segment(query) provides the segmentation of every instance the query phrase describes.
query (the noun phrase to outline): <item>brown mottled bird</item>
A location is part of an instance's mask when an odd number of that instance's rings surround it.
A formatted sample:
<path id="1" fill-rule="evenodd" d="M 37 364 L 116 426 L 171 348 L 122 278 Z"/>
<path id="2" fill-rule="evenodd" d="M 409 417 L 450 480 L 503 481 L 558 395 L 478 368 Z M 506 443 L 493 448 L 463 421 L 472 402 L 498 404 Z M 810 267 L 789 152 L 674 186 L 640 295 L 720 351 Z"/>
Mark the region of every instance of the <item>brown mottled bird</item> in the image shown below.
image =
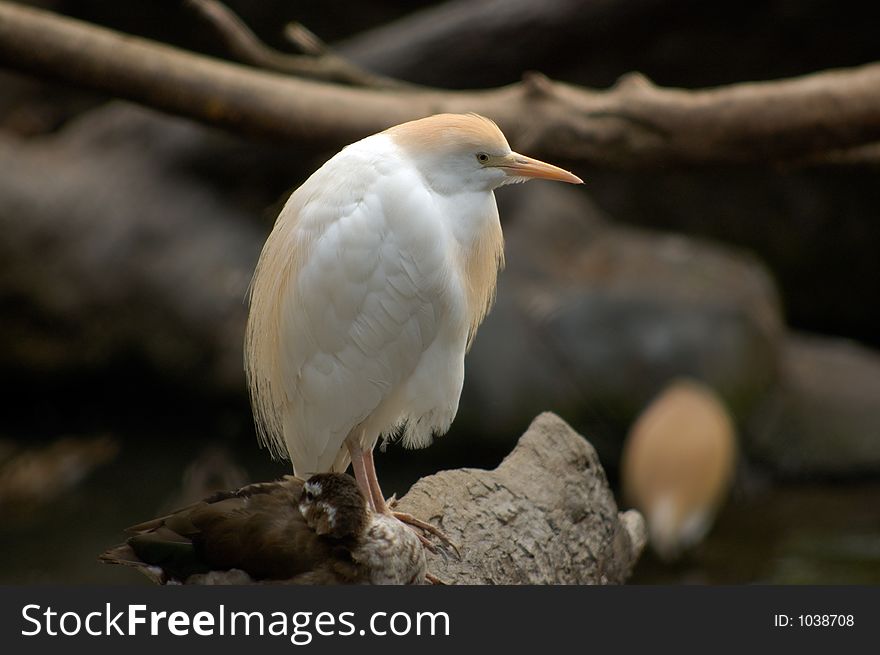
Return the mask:
<path id="1" fill-rule="evenodd" d="M 218 584 L 239 584 L 260 581 L 294 584 L 422 584 L 426 576 L 425 552 L 416 534 L 394 518 L 372 512 L 353 478 L 344 474 L 317 474 L 307 481 L 289 475 L 275 482 L 248 485 L 234 492 L 222 492 L 177 512 L 128 528 L 133 537 L 100 555 L 101 561 L 136 567 L 157 583 Z"/>

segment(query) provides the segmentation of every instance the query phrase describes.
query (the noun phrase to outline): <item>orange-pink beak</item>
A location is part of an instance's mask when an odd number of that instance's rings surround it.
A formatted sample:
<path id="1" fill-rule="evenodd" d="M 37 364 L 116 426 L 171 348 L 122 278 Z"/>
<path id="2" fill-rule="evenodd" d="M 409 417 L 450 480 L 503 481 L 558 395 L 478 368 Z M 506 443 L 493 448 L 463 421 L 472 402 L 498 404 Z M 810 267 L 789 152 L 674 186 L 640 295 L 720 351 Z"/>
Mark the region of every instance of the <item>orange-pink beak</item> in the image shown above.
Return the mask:
<path id="1" fill-rule="evenodd" d="M 510 176 L 536 178 L 552 180 L 575 184 L 582 184 L 583 182 L 580 178 L 568 171 L 548 163 L 513 152 L 502 159 L 497 165 Z"/>

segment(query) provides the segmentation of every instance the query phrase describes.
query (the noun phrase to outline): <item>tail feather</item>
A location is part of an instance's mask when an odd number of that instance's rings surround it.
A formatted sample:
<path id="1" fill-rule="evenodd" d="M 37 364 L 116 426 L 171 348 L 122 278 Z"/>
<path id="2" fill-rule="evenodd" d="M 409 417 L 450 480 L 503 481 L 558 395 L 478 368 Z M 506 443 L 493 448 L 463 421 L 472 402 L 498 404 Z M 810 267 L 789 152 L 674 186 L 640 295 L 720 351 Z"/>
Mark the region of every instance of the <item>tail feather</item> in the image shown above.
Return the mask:
<path id="1" fill-rule="evenodd" d="M 169 579 L 165 572 L 160 568 L 146 563 L 141 560 L 134 551 L 129 544 L 125 543 L 110 548 L 99 555 L 98 559 L 103 563 L 121 565 L 136 569 L 146 576 L 153 582 L 160 585 L 164 585 L 168 583 Z"/>

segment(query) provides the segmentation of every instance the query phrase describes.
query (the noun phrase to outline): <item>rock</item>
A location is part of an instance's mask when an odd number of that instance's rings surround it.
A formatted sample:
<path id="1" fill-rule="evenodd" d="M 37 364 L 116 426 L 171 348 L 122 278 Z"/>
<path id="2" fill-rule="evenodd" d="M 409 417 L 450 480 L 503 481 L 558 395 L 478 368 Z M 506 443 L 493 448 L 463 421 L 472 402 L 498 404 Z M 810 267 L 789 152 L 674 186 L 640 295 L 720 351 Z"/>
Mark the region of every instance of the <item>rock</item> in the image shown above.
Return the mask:
<path id="1" fill-rule="evenodd" d="M 9 345 L 0 355 L 0 367 L 27 370 L 44 376 L 101 370 L 129 357 L 146 363 L 167 377 L 189 379 L 205 390 L 243 389 L 242 351 L 246 291 L 265 233 L 227 198 L 221 198 L 193 180 L 195 161 L 210 155 L 204 128 L 117 102 L 85 115 L 56 135 L 35 142 L 0 137 L 0 229 L 0 293 L 10 318 L 0 326 L 0 334 Z"/>
<path id="2" fill-rule="evenodd" d="M 702 380 L 718 392 L 737 418 L 747 416 L 773 380 L 784 325 L 773 280 L 762 266 L 748 255 L 695 239 L 618 226 L 607 221 L 581 190 L 535 184 L 523 188 L 503 189 L 498 193 L 505 233 L 507 270 L 501 276 L 497 305 L 481 329 L 466 364 L 467 374 L 459 422 L 474 430 L 492 434 L 509 433 L 542 408 L 551 408 L 588 429 L 604 459 L 603 439 L 609 439 L 611 458 L 637 412 L 673 377 L 687 376 Z"/>
<path id="3" fill-rule="evenodd" d="M 880 353 L 850 341 L 795 334 L 787 339 L 784 346 L 779 381 L 750 421 L 747 446 L 750 455 L 784 476 L 848 476 L 880 473 Z"/>
<path id="4" fill-rule="evenodd" d="M 646 540 L 645 524 L 638 512 L 619 513 L 594 447 L 557 416 L 549 412 L 538 415 L 512 452 L 495 470 L 462 469 L 445 471 L 420 479 L 400 502 L 398 509 L 435 523 L 461 547 L 462 560 L 429 555 L 428 570 L 450 584 L 621 584 L 628 578 Z"/>

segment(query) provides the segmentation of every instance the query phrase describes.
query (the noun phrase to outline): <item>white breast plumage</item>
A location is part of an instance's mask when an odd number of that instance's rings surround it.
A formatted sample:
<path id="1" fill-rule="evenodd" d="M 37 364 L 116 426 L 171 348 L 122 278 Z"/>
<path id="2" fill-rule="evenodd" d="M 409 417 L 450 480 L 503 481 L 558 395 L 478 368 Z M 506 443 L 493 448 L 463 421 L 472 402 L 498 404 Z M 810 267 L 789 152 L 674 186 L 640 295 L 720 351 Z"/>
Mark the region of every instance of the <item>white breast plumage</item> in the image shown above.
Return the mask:
<path id="1" fill-rule="evenodd" d="M 405 180 L 412 170 L 394 165 L 394 147 L 383 134 L 345 149 L 332 159 L 291 196 L 267 242 L 255 276 L 249 336 L 270 333 L 274 338 L 261 342 L 248 338 L 248 370 L 266 441 L 276 453 L 288 453 L 298 475 L 328 470 L 342 471 L 349 464 L 343 441 L 354 427 L 363 423 L 366 448 L 372 448 L 380 434 L 390 432 L 409 418 L 411 426 L 403 437 L 408 446 L 426 445 L 434 431 L 445 430 L 455 415 L 463 376 L 463 362 L 450 360 L 442 354 L 466 338 L 473 325 L 467 308 L 474 291 L 461 280 L 459 271 L 450 269 L 447 253 L 459 246 L 434 212 L 438 210 L 418 180 Z M 429 377 L 421 380 L 419 366 L 423 357 L 439 365 Z M 337 182 L 354 177 L 360 181 L 356 186 Z"/>

